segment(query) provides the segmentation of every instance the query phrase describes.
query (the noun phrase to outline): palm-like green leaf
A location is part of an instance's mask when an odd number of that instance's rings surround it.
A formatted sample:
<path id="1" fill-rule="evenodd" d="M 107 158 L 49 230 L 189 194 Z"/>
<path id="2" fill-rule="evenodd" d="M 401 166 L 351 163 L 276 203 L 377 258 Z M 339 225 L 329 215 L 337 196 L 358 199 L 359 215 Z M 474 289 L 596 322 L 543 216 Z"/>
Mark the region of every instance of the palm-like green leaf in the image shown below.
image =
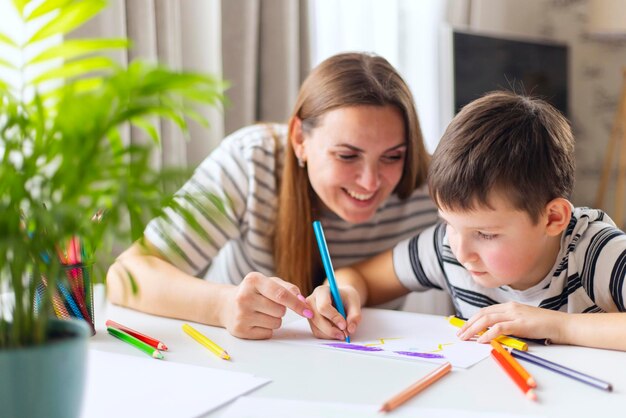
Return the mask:
<path id="1" fill-rule="evenodd" d="M 73 2 L 65 6 L 58 9 L 58 15 L 46 24 L 29 39 L 27 44 L 31 44 L 42 40 L 54 35 L 62 35 L 67 33 L 86 22 L 97 14 L 106 6 L 106 2 L 99 0 L 91 0 L 87 1 Z"/>
<path id="2" fill-rule="evenodd" d="M 35 84 L 54 79 L 62 78 L 67 79 L 85 74 L 90 72 L 104 70 L 110 70 L 116 63 L 108 57 L 97 56 L 83 59 L 82 60 L 72 61 L 58 67 L 48 70 L 34 78 L 31 82 Z"/>
<path id="3" fill-rule="evenodd" d="M 63 7 L 75 0 L 46 0 L 37 7 L 28 15 L 26 20 L 30 21 L 36 18 Z"/>
<path id="4" fill-rule="evenodd" d="M 17 47 L 17 45 L 15 41 L 13 39 L 6 35 L 2 33 L 0 33 L 0 43 L 6 44 L 13 47 Z"/>
<path id="5" fill-rule="evenodd" d="M 159 144 L 160 140 L 158 132 L 154 125 L 146 120 L 146 119 L 141 117 L 137 117 L 130 120 L 133 125 L 141 129 L 148 134 L 155 144 Z"/>
<path id="6" fill-rule="evenodd" d="M 76 40 L 69 40 L 47 49 L 29 61 L 27 65 L 38 63 L 52 59 L 72 59 L 83 56 L 93 54 L 102 50 L 126 48 L 130 45 L 128 39 L 78 39 Z"/>
<path id="7" fill-rule="evenodd" d="M 17 70 L 18 69 L 15 65 L 8 61 L 4 59 L 0 58 L 0 66 L 8 68 L 13 70 Z"/>
<path id="8" fill-rule="evenodd" d="M 13 3 L 15 8 L 22 17 L 24 9 L 24 8 L 26 4 L 27 4 L 29 0 L 13 0 Z"/>
<path id="9" fill-rule="evenodd" d="M 133 61 L 126 70 L 101 54 L 103 50 L 127 45 L 119 40 L 70 40 L 43 52 L 23 68 L 56 58 L 67 61 L 34 77 L 27 86 L 35 87 L 48 80 L 58 79 L 61 86 L 42 95 L 36 93 L 33 100 L 22 99 L 22 94 L 12 93 L 6 83 L 0 81 L 0 228 L 0 282 L 9 286 L 16 294 L 16 304 L 12 311 L 11 327 L 0 309 L 0 349 L 43 342 L 46 315 L 36 314 L 33 305 L 35 290 L 45 276 L 50 287 L 63 280 L 64 275 L 61 264 L 55 255 L 57 245 L 72 236 L 80 236 L 93 251 L 112 248 L 112 239 L 136 239 L 141 237 L 146 221 L 162 213 L 163 204 L 181 205 L 185 218 L 192 217 L 187 205 L 200 205 L 194 197 L 185 197 L 186 206 L 163 193 L 179 183 L 189 174 L 186 170 L 156 170 L 151 167 L 151 150 L 160 143 L 159 132 L 150 121 L 161 118 L 172 121 L 186 134 L 188 117 L 206 125 L 206 120 L 192 106 L 196 104 L 220 104 L 223 100 L 224 82 L 201 74 L 174 72 L 159 66 Z M 63 34 L 87 20 L 102 7 L 102 0 L 48 0 L 38 4 L 27 18 L 37 22 L 36 17 L 57 13 L 29 42 L 36 42 L 54 34 Z M 139 144 L 128 143 L 121 134 L 129 124 L 143 129 L 154 140 Z M 211 240 L 193 218 L 190 223 L 198 236 Z M 215 196 L 215 214 L 225 211 L 227 203 Z M 100 223 L 91 222 L 91 214 L 103 210 L 106 214 Z M 50 307 L 51 291 L 42 294 L 42 308 Z M 22 17 L 26 2 L 17 1 L 13 2 Z M 136 290 L 136 283 L 130 278 L 131 287 Z M 88 259 L 101 259 L 93 255 Z"/>

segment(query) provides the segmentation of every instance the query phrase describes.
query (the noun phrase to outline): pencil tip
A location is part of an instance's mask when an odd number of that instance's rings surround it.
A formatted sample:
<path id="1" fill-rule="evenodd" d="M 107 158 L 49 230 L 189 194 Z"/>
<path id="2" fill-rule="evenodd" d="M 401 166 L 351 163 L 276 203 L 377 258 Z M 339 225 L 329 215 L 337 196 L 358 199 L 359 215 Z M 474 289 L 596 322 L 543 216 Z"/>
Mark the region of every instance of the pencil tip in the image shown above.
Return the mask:
<path id="1" fill-rule="evenodd" d="M 168 347 L 164 344 L 161 342 L 159 342 L 157 348 L 162 351 L 168 351 Z"/>
<path id="2" fill-rule="evenodd" d="M 155 350 L 152 355 L 153 358 L 158 359 L 163 359 L 164 357 L 159 351 Z"/>
<path id="3" fill-rule="evenodd" d="M 535 388 L 537 385 L 535 380 L 533 379 L 535 378 L 529 377 L 527 380 L 528 385 L 531 387 Z"/>
<path id="4" fill-rule="evenodd" d="M 537 396 L 532 388 L 531 390 L 530 388 L 526 394 L 527 397 L 531 400 L 535 401 L 537 400 Z"/>
<path id="5" fill-rule="evenodd" d="M 221 354 L 221 358 L 225 360 L 229 360 L 231 359 L 230 355 L 226 352 L 225 351 Z"/>

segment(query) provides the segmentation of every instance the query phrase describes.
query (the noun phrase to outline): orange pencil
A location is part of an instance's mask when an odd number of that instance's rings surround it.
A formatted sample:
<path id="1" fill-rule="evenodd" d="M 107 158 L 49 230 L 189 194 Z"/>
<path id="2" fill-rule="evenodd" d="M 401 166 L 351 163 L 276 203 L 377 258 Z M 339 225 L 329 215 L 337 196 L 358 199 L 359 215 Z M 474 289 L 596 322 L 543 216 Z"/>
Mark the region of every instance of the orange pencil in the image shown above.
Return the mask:
<path id="1" fill-rule="evenodd" d="M 528 398 L 536 402 L 537 397 L 534 391 L 528 384 L 512 367 L 505 359 L 500 353 L 495 350 L 491 350 L 491 355 L 496 361 L 505 371 Z"/>
<path id="2" fill-rule="evenodd" d="M 451 363 L 447 362 L 436 369 L 406 389 L 385 402 L 380 409 L 379 412 L 390 412 L 407 401 L 451 371 Z"/>
<path id="3" fill-rule="evenodd" d="M 501 354 L 502 356 L 513 368 L 527 383 L 530 387 L 534 388 L 537 386 L 535 380 L 519 362 L 502 346 L 502 344 L 495 340 L 492 340 L 490 343 L 494 350 Z"/>
<path id="4" fill-rule="evenodd" d="M 167 351 L 168 349 L 166 345 L 162 342 L 158 340 L 127 327 L 116 322 L 111 320 L 106 320 L 106 327 L 112 327 L 125 332 L 130 335 L 157 349 L 161 351 Z"/>

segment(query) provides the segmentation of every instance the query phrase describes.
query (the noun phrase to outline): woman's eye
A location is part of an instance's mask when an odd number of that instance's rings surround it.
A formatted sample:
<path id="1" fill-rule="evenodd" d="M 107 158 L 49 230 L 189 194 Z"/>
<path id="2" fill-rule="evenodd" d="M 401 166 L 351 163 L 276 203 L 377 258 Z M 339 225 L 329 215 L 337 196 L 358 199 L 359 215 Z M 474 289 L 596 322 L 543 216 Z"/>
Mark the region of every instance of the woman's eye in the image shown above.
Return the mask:
<path id="1" fill-rule="evenodd" d="M 481 239 L 490 240 L 491 240 L 497 237 L 497 234 L 487 234 L 480 232 L 478 232 L 478 234 Z"/>
<path id="2" fill-rule="evenodd" d="M 383 156 L 383 161 L 391 163 L 397 162 L 403 160 L 404 156 L 404 154 L 392 154 L 394 155 L 389 155 Z"/>
<path id="3" fill-rule="evenodd" d="M 356 159 L 359 156 L 356 154 L 337 154 L 338 158 L 345 161 L 348 161 Z"/>

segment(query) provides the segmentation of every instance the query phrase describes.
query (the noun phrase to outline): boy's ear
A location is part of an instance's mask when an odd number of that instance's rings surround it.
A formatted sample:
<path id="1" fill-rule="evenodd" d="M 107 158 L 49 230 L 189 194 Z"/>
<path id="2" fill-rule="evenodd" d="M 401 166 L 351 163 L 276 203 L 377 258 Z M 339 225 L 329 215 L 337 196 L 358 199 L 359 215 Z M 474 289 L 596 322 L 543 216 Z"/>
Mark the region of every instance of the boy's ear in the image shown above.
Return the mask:
<path id="1" fill-rule="evenodd" d="M 545 218 L 546 232 L 551 236 L 555 236 L 561 234 L 568 226 L 571 218 L 572 210 L 571 202 L 563 198 L 555 198 L 546 205 Z"/>
<path id="2" fill-rule="evenodd" d="M 303 159 L 304 149 L 304 137 L 302 129 L 302 122 L 297 116 L 293 116 L 289 123 L 289 139 L 293 148 L 297 158 Z"/>

